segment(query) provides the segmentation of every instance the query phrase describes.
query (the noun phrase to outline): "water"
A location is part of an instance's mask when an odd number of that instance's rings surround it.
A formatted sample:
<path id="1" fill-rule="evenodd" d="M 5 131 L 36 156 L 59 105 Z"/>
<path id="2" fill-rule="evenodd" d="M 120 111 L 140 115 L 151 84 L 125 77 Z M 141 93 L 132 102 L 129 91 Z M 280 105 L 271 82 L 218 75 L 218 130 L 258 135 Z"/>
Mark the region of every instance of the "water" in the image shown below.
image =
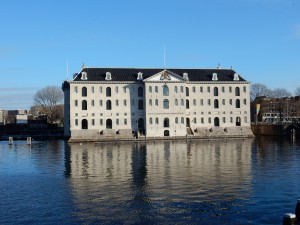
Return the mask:
<path id="1" fill-rule="evenodd" d="M 34 142 L 31 147 L 22 141 L 15 141 L 11 147 L 6 141 L 0 142 L 0 224 L 206 224 L 281 224 L 285 213 L 294 211 L 297 200 L 300 196 L 300 142 L 292 142 L 288 139 L 261 137 L 254 139 L 246 139 L 210 141 L 193 141 L 189 142 L 172 141 L 150 142 L 146 144 L 125 143 L 97 144 L 92 143 L 74 144 L 69 145 L 63 141 Z"/>

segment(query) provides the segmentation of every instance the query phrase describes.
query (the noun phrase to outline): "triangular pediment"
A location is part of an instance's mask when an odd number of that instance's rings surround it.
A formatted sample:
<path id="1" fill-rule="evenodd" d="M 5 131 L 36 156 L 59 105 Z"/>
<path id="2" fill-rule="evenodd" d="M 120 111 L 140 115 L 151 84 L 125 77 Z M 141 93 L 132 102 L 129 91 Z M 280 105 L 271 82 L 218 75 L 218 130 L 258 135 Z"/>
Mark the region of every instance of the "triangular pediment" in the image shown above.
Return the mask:
<path id="1" fill-rule="evenodd" d="M 165 82 L 176 81 L 184 81 L 184 79 L 179 75 L 167 70 L 164 70 L 160 72 L 151 76 L 144 80 L 145 82 L 154 81 L 161 81 Z"/>

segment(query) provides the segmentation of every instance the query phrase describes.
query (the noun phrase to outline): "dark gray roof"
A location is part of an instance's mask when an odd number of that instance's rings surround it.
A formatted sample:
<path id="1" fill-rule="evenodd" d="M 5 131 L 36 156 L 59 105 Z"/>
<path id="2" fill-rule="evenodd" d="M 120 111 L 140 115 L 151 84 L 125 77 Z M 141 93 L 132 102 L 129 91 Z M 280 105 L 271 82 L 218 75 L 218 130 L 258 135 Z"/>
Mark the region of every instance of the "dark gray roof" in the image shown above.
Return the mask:
<path id="1" fill-rule="evenodd" d="M 82 81 L 81 78 L 82 72 L 87 72 L 88 81 L 105 81 L 106 72 L 111 72 L 111 81 L 137 81 L 137 75 L 139 72 L 143 73 L 143 79 L 147 79 L 147 78 L 156 74 L 164 70 L 163 68 L 157 68 L 153 69 L 149 68 L 143 69 L 145 68 L 84 68 L 78 75 L 78 76 L 74 78 L 74 81 Z M 217 72 L 218 81 L 233 81 L 235 71 L 231 69 L 171 69 L 167 69 L 167 70 L 176 74 L 182 77 L 184 72 L 188 74 L 189 81 L 212 81 L 212 74 Z M 240 75 L 238 81 L 246 81 Z"/>

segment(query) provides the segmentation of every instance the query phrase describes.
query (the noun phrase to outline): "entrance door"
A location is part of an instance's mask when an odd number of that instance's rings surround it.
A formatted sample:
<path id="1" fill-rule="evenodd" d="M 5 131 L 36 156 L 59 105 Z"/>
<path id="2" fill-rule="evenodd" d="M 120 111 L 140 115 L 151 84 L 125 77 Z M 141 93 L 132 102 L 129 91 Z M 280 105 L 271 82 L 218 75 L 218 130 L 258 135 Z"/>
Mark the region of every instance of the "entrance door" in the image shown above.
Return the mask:
<path id="1" fill-rule="evenodd" d="M 169 131 L 170 130 L 165 130 L 164 132 L 164 136 L 170 136 Z"/>

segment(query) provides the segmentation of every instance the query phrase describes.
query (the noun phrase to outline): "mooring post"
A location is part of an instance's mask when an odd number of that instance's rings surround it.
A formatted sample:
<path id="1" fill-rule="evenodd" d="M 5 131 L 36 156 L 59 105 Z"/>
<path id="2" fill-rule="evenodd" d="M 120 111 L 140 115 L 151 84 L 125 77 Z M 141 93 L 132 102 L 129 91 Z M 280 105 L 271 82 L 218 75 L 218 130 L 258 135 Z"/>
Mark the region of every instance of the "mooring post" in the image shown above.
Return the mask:
<path id="1" fill-rule="evenodd" d="M 291 213 L 288 213 L 284 215 L 283 221 L 283 225 L 294 225 L 296 221 L 296 215 Z"/>
<path id="2" fill-rule="evenodd" d="M 9 137 L 9 145 L 13 145 L 13 137 Z"/>
<path id="3" fill-rule="evenodd" d="M 27 145 L 31 145 L 32 143 L 32 138 L 31 137 L 27 137 Z"/>

